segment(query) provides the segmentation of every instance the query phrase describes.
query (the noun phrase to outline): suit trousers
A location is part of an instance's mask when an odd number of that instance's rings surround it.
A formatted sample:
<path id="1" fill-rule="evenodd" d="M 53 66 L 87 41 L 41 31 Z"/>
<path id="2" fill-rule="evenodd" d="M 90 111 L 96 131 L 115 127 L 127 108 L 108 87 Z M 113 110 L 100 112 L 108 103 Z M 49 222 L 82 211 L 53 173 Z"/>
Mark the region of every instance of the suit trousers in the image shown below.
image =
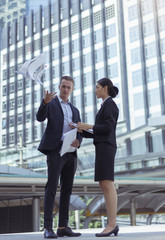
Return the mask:
<path id="1" fill-rule="evenodd" d="M 48 180 L 45 187 L 44 206 L 44 228 L 50 229 L 52 228 L 53 218 L 53 211 L 55 198 L 58 185 L 59 177 L 60 179 L 60 192 L 59 213 L 59 219 L 58 226 L 61 227 L 65 227 L 68 225 L 69 213 L 69 208 L 70 198 L 72 191 L 74 175 L 76 170 L 77 164 L 77 157 L 75 152 L 71 153 L 67 153 L 65 154 L 61 157 L 59 153 L 61 146 L 59 146 L 56 150 L 47 152 L 47 156 L 48 176 Z"/>

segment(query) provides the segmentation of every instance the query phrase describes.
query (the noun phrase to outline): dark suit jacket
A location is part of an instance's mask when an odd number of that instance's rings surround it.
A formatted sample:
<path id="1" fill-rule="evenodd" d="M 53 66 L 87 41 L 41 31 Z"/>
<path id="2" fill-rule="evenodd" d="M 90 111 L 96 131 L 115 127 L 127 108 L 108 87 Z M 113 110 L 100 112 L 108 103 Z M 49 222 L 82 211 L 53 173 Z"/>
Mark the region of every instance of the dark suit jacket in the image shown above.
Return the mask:
<path id="1" fill-rule="evenodd" d="M 83 137 L 92 138 L 94 138 L 94 144 L 101 142 L 108 143 L 112 146 L 116 148 L 116 128 L 119 111 L 116 104 L 112 99 L 110 96 L 103 104 L 102 106 L 98 112 L 95 119 L 95 124 L 93 127 L 94 134 L 91 134 L 85 131 L 83 131 Z"/>
<path id="2" fill-rule="evenodd" d="M 59 102 L 58 97 L 56 97 L 49 103 L 45 105 L 42 101 L 40 106 L 36 115 L 38 121 L 41 122 L 45 120 L 47 117 L 48 123 L 47 121 L 47 126 L 39 146 L 38 150 L 47 155 L 47 151 L 55 150 L 59 144 L 60 144 L 63 131 L 63 127 L 64 119 L 63 111 Z M 78 109 L 71 104 L 70 105 L 72 110 L 73 116 L 73 122 L 78 123 L 80 120 L 81 122 L 80 117 Z M 77 140 L 78 138 L 81 144 L 82 138 L 82 137 L 78 132 L 77 136 Z"/>

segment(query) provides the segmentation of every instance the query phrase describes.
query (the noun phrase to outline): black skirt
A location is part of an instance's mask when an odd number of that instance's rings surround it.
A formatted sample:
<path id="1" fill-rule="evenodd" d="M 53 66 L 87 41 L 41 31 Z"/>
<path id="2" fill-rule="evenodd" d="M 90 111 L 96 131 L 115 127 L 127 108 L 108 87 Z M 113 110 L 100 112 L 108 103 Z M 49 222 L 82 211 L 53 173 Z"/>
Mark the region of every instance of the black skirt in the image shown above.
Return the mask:
<path id="1" fill-rule="evenodd" d="M 114 181 L 114 161 L 116 152 L 116 148 L 112 146 L 108 143 L 96 143 L 95 146 L 96 151 L 95 164 L 95 181 L 107 180 L 111 180 Z"/>

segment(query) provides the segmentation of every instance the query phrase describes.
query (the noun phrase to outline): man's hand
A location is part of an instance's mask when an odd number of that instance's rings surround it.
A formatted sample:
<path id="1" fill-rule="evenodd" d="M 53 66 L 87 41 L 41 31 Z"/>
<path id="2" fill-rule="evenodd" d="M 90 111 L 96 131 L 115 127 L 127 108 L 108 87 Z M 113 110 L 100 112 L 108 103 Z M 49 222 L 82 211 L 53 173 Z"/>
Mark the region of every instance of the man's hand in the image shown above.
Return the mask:
<path id="1" fill-rule="evenodd" d="M 44 104 L 45 104 L 49 103 L 52 99 L 56 97 L 56 93 L 58 92 L 52 93 L 54 92 L 49 93 L 49 91 L 44 90 Z"/>
<path id="2" fill-rule="evenodd" d="M 79 140 L 77 139 L 73 141 L 71 145 L 73 147 L 78 148 L 80 145 Z"/>

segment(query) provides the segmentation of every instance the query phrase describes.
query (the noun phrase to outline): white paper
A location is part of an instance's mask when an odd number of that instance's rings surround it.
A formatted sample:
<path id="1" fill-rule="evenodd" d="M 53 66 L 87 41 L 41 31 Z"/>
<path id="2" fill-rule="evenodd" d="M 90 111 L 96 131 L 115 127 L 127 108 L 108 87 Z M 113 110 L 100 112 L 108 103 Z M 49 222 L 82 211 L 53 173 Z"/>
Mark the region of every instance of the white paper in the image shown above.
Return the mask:
<path id="1" fill-rule="evenodd" d="M 77 128 L 78 128 L 78 125 L 77 124 L 72 122 L 73 123 L 68 123 L 71 125 Z M 88 130 L 83 130 L 90 133 L 93 134 L 93 129 L 86 129 Z"/>
<path id="2" fill-rule="evenodd" d="M 72 143 L 75 139 L 76 141 L 77 135 L 77 130 L 76 128 L 64 134 L 64 136 L 63 143 L 61 149 L 59 153 L 60 153 L 60 156 L 62 156 L 66 153 L 68 152 L 72 152 L 76 151 L 77 148 L 71 146 Z"/>
<path id="3" fill-rule="evenodd" d="M 46 60 L 47 52 L 43 52 L 43 53 L 33 59 L 26 61 L 17 72 L 18 74 L 22 74 L 26 79 L 31 79 L 43 85 L 43 84 L 40 80 L 45 70 L 46 66 L 45 64 Z"/>

